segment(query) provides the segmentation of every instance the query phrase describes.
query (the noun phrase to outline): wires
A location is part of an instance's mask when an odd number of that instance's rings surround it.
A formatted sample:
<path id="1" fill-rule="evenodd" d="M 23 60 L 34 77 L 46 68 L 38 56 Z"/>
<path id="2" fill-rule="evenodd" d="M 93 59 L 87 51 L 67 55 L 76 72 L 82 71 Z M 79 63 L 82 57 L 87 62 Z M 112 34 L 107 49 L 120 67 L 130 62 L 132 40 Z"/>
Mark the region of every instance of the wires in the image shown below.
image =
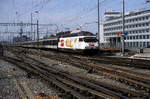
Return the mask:
<path id="1" fill-rule="evenodd" d="M 35 5 L 33 8 L 39 8 L 38 11 L 42 10 L 51 0 L 42 0 L 42 1 Z"/>
<path id="2" fill-rule="evenodd" d="M 51 1 L 53 0 L 41 0 L 41 1 L 35 4 L 35 6 L 34 4 L 32 8 L 23 13 L 18 15 L 18 17 L 20 17 L 27 14 L 32 12 L 32 10 L 37 9 L 36 11 L 40 11 L 41 10 Z"/>
<path id="3" fill-rule="evenodd" d="M 87 10 L 85 14 L 83 12 L 82 14 L 84 15 L 81 15 L 81 12 L 80 15 L 78 15 L 73 18 L 69 20 L 66 20 L 66 22 L 72 22 L 78 20 L 82 18 L 96 9 L 95 5 L 93 8 Z"/>
<path id="4" fill-rule="evenodd" d="M 80 12 L 77 14 L 78 15 L 73 18 L 68 20 L 65 21 L 68 22 L 72 22 L 78 20 L 80 20 L 89 14 L 92 14 L 92 12 L 96 11 L 97 7 L 97 4 L 95 4 L 92 8 L 88 9 L 86 7 L 86 11 L 83 10 L 83 12 Z M 101 5 L 105 3 L 106 1 L 110 1 L 108 0 L 104 0 L 100 2 Z M 112 3 L 112 0 L 111 1 Z"/>

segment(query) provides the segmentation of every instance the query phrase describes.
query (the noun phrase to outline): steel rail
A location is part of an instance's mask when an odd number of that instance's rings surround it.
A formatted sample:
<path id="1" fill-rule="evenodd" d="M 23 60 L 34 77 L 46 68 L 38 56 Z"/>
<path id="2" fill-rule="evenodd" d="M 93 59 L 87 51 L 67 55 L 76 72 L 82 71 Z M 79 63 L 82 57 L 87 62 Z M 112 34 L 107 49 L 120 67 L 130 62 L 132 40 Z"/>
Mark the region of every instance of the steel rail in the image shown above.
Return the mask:
<path id="1" fill-rule="evenodd" d="M 141 82 L 136 81 L 131 78 L 130 79 L 122 76 L 123 75 L 119 75 L 115 73 L 115 75 L 113 71 L 113 74 L 111 70 L 113 70 L 109 68 L 107 71 L 106 69 L 104 73 L 104 71 L 102 72 L 99 70 L 104 70 L 104 68 L 99 68 L 97 72 L 99 73 L 103 73 L 105 75 L 109 76 L 113 78 L 118 79 L 121 81 L 122 81 L 122 80 L 126 82 L 127 80 L 127 83 L 134 85 L 133 84 L 136 86 L 137 85 L 141 87 L 141 88 L 145 87 L 147 91 L 148 90 L 149 91 L 150 87 L 149 89 L 149 85 L 146 84 Z M 68 59 L 62 59 L 62 55 L 61 57 L 59 56 L 60 57 L 56 56 L 51 57 L 47 55 L 45 55 L 44 54 L 44 58 L 46 56 L 47 58 L 51 58 L 59 60 L 68 62 L 68 63 L 81 67 L 79 68 L 84 67 L 87 69 L 98 67 L 99 66 L 93 66 L 96 64 L 90 64 L 90 66 L 87 65 L 87 63 L 83 63 L 83 60 L 77 62 L 79 63 L 76 63 L 76 61 L 72 61 L 72 58 Z M 42 53 L 41 55 L 43 56 Z M 95 70 L 97 70 L 96 68 Z"/>
<path id="2" fill-rule="evenodd" d="M 78 84 L 83 84 L 81 85 L 85 86 L 85 84 L 88 89 L 91 88 L 92 88 L 91 90 L 92 92 L 89 92 L 94 94 L 95 91 L 95 89 L 93 93 L 93 90 L 92 90 L 93 88 L 96 89 L 99 91 L 101 92 L 97 92 L 97 93 L 104 92 L 102 93 L 100 94 L 95 94 L 102 97 L 106 98 L 109 96 L 106 97 L 106 94 L 105 97 L 103 96 L 105 95 L 103 93 L 104 93 L 110 95 L 111 97 L 108 97 L 110 98 L 114 98 L 112 97 L 119 98 L 128 98 L 124 96 L 120 94 L 119 94 L 107 89 L 100 86 L 98 86 L 92 83 L 81 79 L 77 77 L 70 74 L 66 74 L 63 72 L 57 70 L 53 68 L 53 70 L 51 66 L 51 68 L 47 68 L 47 66 L 40 62 L 41 63 L 37 66 L 36 65 L 36 69 L 38 67 L 42 69 L 43 70 L 47 71 L 47 75 L 51 70 L 51 72 L 55 72 L 58 76 L 58 73 L 61 77 L 62 75 L 66 77 L 63 78 L 67 78 L 74 81 L 78 82 Z M 37 64 L 37 61 L 39 64 L 39 61 L 38 61 L 34 59 L 34 62 L 35 60 Z M 28 59 L 33 60 L 33 59 L 28 57 Z M 54 77 L 57 78 L 61 81 L 60 79 L 62 78 Z M 28 61 L 29 63 L 29 60 Z"/>
<path id="3" fill-rule="evenodd" d="M 115 86 L 109 85 L 108 84 L 104 84 L 104 83 L 99 83 L 99 85 L 103 86 L 103 87 L 106 87 L 107 86 L 109 90 L 110 87 L 111 89 L 118 90 L 118 92 L 122 92 L 130 96 L 138 96 L 141 97 L 145 95 L 146 96 L 147 94 L 142 94 L 142 93 L 134 92 L 135 91 L 127 90 L 127 89 L 119 88 Z M 67 74 L 63 74 L 66 75 L 65 77 L 69 76 Z M 74 78 L 75 79 L 76 77 L 75 76 L 70 78 Z M 79 78 L 76 81 L 80 81 L 81 79 L 79 80 Z M 46 68 L 47 70 L 49 70 L 49 68 Z M 46 66 L 44 66 L 44 64 L 42 63 L 45 68 Z M 34 61 L 38 61 L 34 59 Z M 43 67 L 40 68 L 45 69 Z M 33 58 L 30 58 L 30 59 L 33 59 Z M 93 81 L 94 83 L 95 81 Z M 90 85 L 89 83 L 88 85 Z M 51 68 L 53 68 L 51 67 Z M 57 70 L 57 71 L 59 71 Z M 69 77 L 68 77 L 69 78 Z M 83 79 L 83 78 L 82 78 Z M 97 83 L 98 84 L 98 83 Z M 108 86 L 109 86 L 109 87 Z"/>

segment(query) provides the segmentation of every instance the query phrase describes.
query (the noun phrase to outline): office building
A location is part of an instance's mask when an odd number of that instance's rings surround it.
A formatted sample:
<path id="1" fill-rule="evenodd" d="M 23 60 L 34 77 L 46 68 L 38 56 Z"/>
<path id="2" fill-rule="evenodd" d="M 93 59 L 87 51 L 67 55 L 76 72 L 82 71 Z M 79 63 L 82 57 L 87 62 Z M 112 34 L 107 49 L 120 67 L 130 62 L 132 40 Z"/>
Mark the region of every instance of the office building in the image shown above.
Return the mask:
<path id="1" fill-rule="evenodd" d="M 106 41 L 108 46 L 113 47 L 121 47 L 121 36 L 124 35 L 125 40 L 125 47 L 128 48 L 138 48 L 150 46 L 150 10 L 140 9 L 142 10 L 133 11 L 125 14 L 125 32 L 123 35 L 123 31 L 122 26 L 123 26 L 122 19 L 123 21 L 122 15 L 121 13 L 113 11 L 105 12 L 105 20 L 103 25 L 104 29 L 104 37 Z"/>

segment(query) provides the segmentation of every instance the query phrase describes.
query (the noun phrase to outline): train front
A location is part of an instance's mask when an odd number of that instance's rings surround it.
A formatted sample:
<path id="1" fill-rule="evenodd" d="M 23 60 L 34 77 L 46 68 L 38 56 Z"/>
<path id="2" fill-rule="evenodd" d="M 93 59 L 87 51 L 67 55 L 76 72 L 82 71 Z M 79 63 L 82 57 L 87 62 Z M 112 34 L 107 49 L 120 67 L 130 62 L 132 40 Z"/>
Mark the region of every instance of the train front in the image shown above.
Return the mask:
<path id="1" fill-rule="evenodd" d="M 72 37 L 65 37 L 59 38 L 59 41 L 58 46 L 59 50 L 67 51 L 78 52 L 90 54 L 93 54 L 98 51 L 98 41 L 95 36 L 74 36 Z"/>
<path id="2" fill-rule="evenodd" d="M 84 52 L 88 54 L 94 54 L 98 52 L 98 48 L 99 48 L 98 44 L 98 40 L 97 40 L 96 36 L 86 36 L 82 38 L 84 39 L 83 40 L 82 47 L 84 47 Z"/>

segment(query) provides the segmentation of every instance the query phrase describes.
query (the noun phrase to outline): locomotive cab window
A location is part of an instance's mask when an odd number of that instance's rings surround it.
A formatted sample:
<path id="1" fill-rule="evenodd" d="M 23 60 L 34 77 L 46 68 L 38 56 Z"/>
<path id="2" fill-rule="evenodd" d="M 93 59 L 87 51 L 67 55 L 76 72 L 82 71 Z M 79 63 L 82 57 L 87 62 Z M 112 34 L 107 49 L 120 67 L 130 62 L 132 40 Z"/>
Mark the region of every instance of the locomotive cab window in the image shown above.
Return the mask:
<path id="1" fill-rule="evenodd" d="M 85 37 L 84 40 L 86 42 L 97 42 L 98 40 L 94 37 Z"/>

